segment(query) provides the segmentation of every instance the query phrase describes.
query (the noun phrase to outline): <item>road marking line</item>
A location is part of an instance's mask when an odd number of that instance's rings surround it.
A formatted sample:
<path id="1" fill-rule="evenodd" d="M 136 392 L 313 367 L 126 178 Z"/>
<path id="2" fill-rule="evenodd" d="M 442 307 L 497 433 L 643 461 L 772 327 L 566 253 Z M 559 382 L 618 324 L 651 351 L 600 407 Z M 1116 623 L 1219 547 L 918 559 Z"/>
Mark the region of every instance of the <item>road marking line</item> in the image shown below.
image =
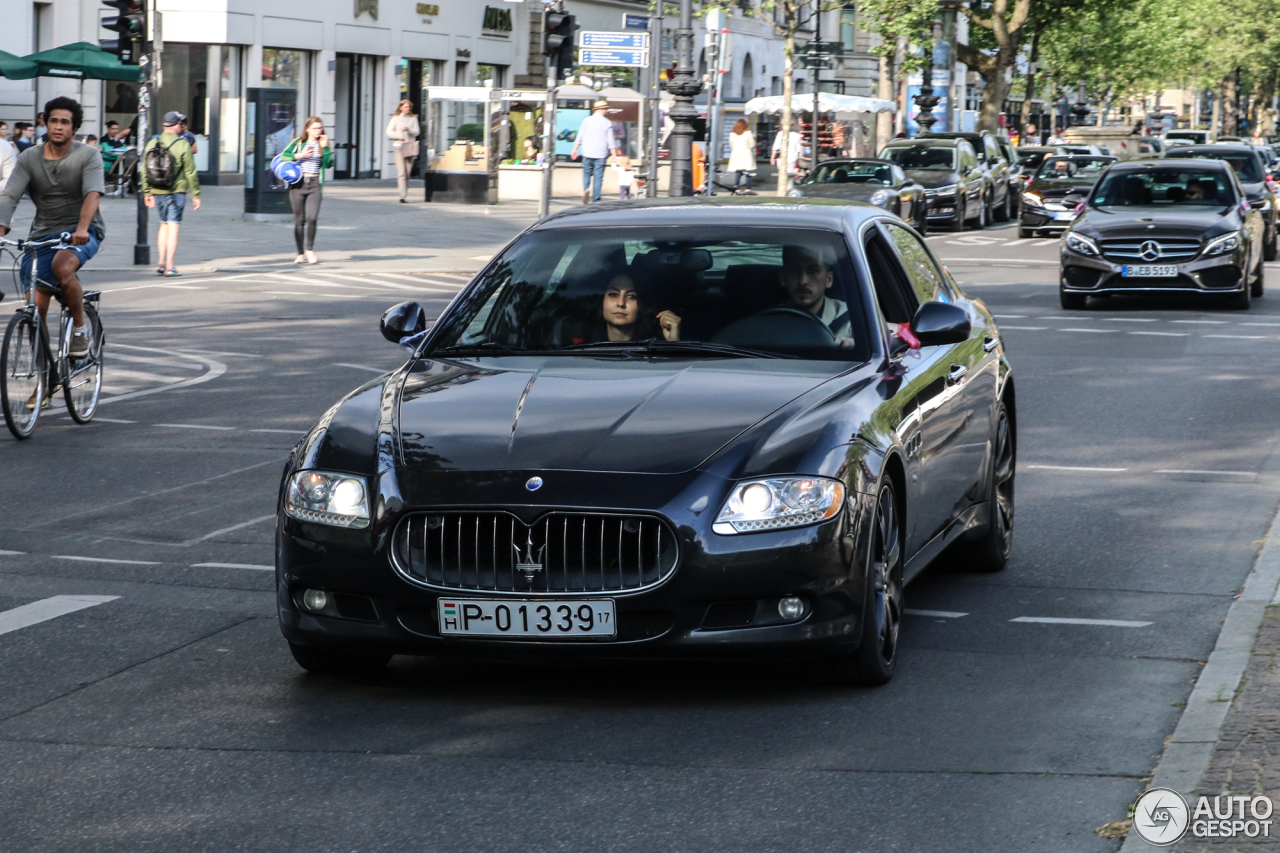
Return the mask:
<path id="1" fill-rule="evenodd" d="M 493 256 L 491 255 L 482 255 L 478 256 L 470 256 L 468 259 L 474 260 L 487 261 L 491 260 Z"/>
<path id="2" fill-rule="evenodd" d="M 1158 322 L 1158 319 L 1134 318 L 1104 318 L 1103 322 L 1130 322 L 1145 323 Z"/>
<path id="3" fill-rule="evenodd" d="M 960 618 L 969 614 L 962 612 L 909 609 L 905 609 L 904 613 L 908 615 L 927 617 L 948 618 Z"/>
<path id="4" fill-rule="evenodd" d="M 1023 326 L 1003 325 L 1003 324 L 999 327 L 1001 331 L 1008 330 L 1044 330 L 1048 327 Z"/>
<path id="5" fill-rule="evenodd" d="M 126 355 L 121 353 L 112 353 L 112 362 L 119 361 L 160 366 L 175 367 L 187 370 L 203 371 L 204 366 L 197 362 L 185 361 L 174 359 L 168 359 Z"/>
<path id="6" fill-rule="evenodd" d="M 1169 322 L 1177 324 L 1207 324 L 1218 325 L 1227 324 L 1229 321 L 1213 320 L 1173 320 Z"/>
<path id="7" fill-rule="evenodd" d="M 98 416 L 93 419 L 99 422 L 122 424 L 133 424 L 137 422 L 130 420 L 107 418 Z"/>
<path id="8" fill-rule="evenodd" d="M 9 610 L 0 612 L 0 634 L 8 633 L 78 611 L 119 599 L 120 596 L 63 595 L 44 599 Z"/>
<path id="9" fill-rule="evenodd" d="M 1036 238 L 1019 238 L 1003 244 L 1005 248 L 1016 246 L 1031 242 Z"/>
<path id="10" fill-rule="evenodd" d="M 1055 470 L 1074 471 L 1109 472 L 1123 472 L 1129 470 L 1125 468 L 1088 467 L 1074 466 L 1041 465 L 1035 463 L 1034 465 L 1020 466 L 1029 469 Z"/>
<path id="11" fill-rule="evenodd" d="M 1238 325 L 1245 326 L 1252 326 L 1271 327 L 1275 327 L 1280 326 L 1280 323 L 1251 322 L 1245 322 Z"/>
<path id="12" fill-rule="evenodd" d="M 1022 319 L 1027 317 L 1029 315 L 1013 314 L 994 314 L 993 316 L 998 319 Z"/>
<path id="13" fill-rule="evenodd" d="M 281 429 L 259 428 L 261 429 L 251 429 L 250 432 L 257 433 L 272 433 L 289 434 L 304 435 L 309 431 L 305 430 Z"/>
<path id="14" fill-rule="evenodd" d="M 1050 239 L 1041 240 L 1035 243 L 1036 246 L 1042 246 L 1051 245 L 1055 244 L 1059 242 L 1059 238 L 1052 238 Z"/>
<path id="15" fill-rule="evenodd" d="M 26 552 L 7 550 L 0 550 L 0 556 L 11 556 L 24 555 Z"/>
<path id="16" fill-rule="evenodd" d="M 407 285 L 383 281 L 369 276 L 362 275 L 360 278 L 364 283 L 377 285 L 383 288 L 387 288 L 412 291 L 418 289 Z M 332 278 L 351 278 L 351 276 L 343 276 L 337 273 L 329 273 L 317 272 L 316 275 L 325 275 Z"/>
<path id="17" fill-rule="evenodd" d="M 189 545 L 210 540 L 226 533 L 233 532 L 269 520 L 274 520 L 276 517 L 274 513 L 256 518 L 214 531 L 192 540 L 182 543 L 184 545 Z"/>
<path id="18" fill-rule="evenodd" d="M 195 286 L 170 284 L 157 285 L 162 288 L 171 289 L 196 290 L 206 290 L 209 288 Z"/>
<path id="19" fill-rule="evenodd" d="M 301 292 L 268 291 L 262 291 L 263 294 L 276 295 L 288 295 L 307 296 L 311 296 L 312 294 Z"/>
<path id="20" fill-rule="evenodd" d="M 1162 469 L 1154 472 L 1157 474 L 1178 474 L 1201 475 L 1211 475 L 1234 476 L 1255 477 L 1257 472 L 1238 471 L 1216 470 L 1176 469 Z"/>
<path id="21" fill-rule="evenodd" d="M 270 571 L 274 571 L 276 567 L 263 565 L 230 563 L 208 562 L 209 563 L 192 564 L 192 567 L 202 567 L 223 568 L 253 570 Z"/>
<path id="22" fill-rule="evenodd" d="M 1175 337 L 1188 336 L 1189 333 L 1154 332 L 1139 331 L 1127 332 L 1127 334 L 1134 335 L 1157 336 L 1170 336 Z"/>
<path id="23" fill-rule="evenodd" d="M 95 562 L 115 564 L 154 565 L 159 565 L 160 563 L 152 561 L 146 561 L 102 558 L 78 556 L 60 555 L 51 555 L 50 559 L 55 559 L 86 562 Z"/>
<path id="24" fill-rule="evenodd" d="M 1144 621 L 1112 620 L 1102 619 L 1067 618 L 1047 617 L 1018 617 L 1008 621 L 1018 623 L 1061 624 L 1137 628 L 1149 626 L 1154 622 Z"/>
<path id="25" fill-rule="evenodd" d="M 342 288 L 362 290 L 372 293 L 379 292 L 378 288 L 348 284 L 341 284 L 333 282 L 323 281 L 309 280 L 303 283 L 307 286 L 326 288 Z"/>
<path id="26" fill-rule="evenodd" d="M 1268 336 L 1239 335 L 1237 334 L 1229 335 L 1211 334 L 1200 335 L 1203 338 L 1229 339 L 1252 340 L 1258 340 L 1269 339 Z"/>
<path id="27" fill-rule="evenodd" d="M 1071 328 L 1061 328 L 1057 331 L 1070 332 L 1093 333 L 1118 333 L 1118 330 L 1106 329 Z"/>
<path id="28" fill-rule="evenodd" d="M 209 351 L 205 350 L 184 348 L 178 352 L 183 353 L 189 353 L 229 357 L 260 358 L 265 357 L 257 354 L 237 353 L 229 352 Z"/>
<path id="29" fill-rule="evenodd" d="M 206 372 L 199 376 L 170 383 L 157 388 L 146 389 L 117 396 L 103 399 L 101 403 L 134 398 L 173 390 L 207 382 L 219 377 L 226 372 L 226 364 L 203 356 L 190 356 L 208 367 Z M 185 354 L 169 350 L 116 343 L 112 345 L 113 349 L 120 348 L 149 352 L 156 352 L 167 355 L 180 356 Z"/>
<path id="30" fill-rule="evenodd" d="M 389 370 L 382 369 L 363 365 L 347 363 L 334 363 L 334 366 L 339 366 L 349 368 L 373 372 L 381 374 L 389 372 Z"/>
<path id="31" fill-rule="evenodd" d="M 194 424 L 182 424 L 160 423 L 153 426 L 168 428 L 207 430 L 224 431 L 231 431 L 236 429 L 235 427 Z"/>
<path id="32" fill-rule="evenodd" d="M 183 377 L 114 367 L 111 363 L 106 363 L 105 368 L 105 375 L 112 379 L 123 378 L 150 383 L 171 384 L 181 381 Z"/>

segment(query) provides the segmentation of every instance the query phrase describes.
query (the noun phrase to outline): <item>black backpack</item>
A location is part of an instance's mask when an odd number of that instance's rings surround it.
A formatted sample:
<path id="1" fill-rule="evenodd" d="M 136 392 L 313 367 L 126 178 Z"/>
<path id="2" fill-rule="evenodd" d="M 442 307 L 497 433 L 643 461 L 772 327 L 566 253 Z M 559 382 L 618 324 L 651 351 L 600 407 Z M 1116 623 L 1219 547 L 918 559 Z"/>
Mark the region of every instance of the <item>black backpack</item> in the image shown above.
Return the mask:
<path id="1" fill-rule="evenodd" d="M 148 185 L 157 189 L 172 190 L 176 184 L 178 175 L 178 162 L 169 149 L 180 140 L 181 136 L 168 146 L 162 147 L 158 140 L 155 145 L 148 149 L 145 154 L 145 176 Z"/>

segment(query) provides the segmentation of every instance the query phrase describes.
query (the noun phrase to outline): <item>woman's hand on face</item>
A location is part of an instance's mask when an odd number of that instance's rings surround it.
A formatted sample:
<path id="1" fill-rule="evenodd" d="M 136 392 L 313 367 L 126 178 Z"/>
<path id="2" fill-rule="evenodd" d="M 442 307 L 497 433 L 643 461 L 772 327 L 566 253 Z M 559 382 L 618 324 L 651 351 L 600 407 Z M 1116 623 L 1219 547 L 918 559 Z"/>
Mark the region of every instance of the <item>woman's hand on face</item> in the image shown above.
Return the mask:
<path id="1" fill-rule="evenodd" d="M 664 339 L 668 341 L 679 341 L 679 331 L 682 318 L 669 310 L 665 310 L 656 316 L 661 328 Z"/>
<path id="2" fill-rule="evenodd" d="M 318 143 L 322 149 L 329 146 L 329 137 L 322 132 L 318 138 Z"/>

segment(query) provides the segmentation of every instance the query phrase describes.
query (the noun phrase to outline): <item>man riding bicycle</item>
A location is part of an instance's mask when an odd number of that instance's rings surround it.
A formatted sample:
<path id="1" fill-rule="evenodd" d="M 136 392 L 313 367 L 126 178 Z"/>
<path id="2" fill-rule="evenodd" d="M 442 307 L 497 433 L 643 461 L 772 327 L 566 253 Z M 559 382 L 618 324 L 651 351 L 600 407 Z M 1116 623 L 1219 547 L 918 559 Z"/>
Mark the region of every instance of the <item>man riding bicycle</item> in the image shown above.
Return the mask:
<path id="1" fill-rule="evenodd" d="M 72 139 L 82 120 L 82 106 L 73 99 L 58 96 L 45 104 L 47 139 L 21 153 L 0 198 L 0 237 L 7 235 L 13 214 L 24 192 L 29 195 L 37 211 L 28 238 L 39 241 L 71 231 L 70 247 L 60 249 L 50 246 L 24 256 L 21 273 L 24 291 L 32 286 L 33 263 L 36 278 L 57 282 L 75 325 L 67 353 L 73 360 L 90 354 L 90 338 L 83 309 L 83 290 L 77 276 L 78 269 L 98 252 L 106 231 L 98 205 L 105 188 L 102 160 L 97 148 Z M 38 288 L 35 299 L 41 322 L 45 323 L 51 295 Z"/>

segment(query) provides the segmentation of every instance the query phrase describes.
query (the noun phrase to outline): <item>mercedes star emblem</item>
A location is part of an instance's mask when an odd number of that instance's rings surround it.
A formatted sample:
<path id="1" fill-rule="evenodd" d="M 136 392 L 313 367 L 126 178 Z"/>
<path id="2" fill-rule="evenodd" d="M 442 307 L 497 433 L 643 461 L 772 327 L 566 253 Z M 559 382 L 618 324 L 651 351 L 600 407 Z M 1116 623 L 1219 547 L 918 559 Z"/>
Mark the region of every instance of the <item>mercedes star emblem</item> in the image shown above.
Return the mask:
<path id="1" fill-rule="evenodd" d="M 1161 256 L 1161 248 L 1159 243 L 1155 241 L 1145 241 L 1140 248 L 1140 254 L 1142 258 L 1147 261 L 1153 261 L 1157 259 Z"/>
<path id="2" fill-rule="evenodd" d="M 543 478 L 535 476 L 530 478 L 525 485 L 527 490 L 532 491 L 538 490 L 543 484 Z"/>

